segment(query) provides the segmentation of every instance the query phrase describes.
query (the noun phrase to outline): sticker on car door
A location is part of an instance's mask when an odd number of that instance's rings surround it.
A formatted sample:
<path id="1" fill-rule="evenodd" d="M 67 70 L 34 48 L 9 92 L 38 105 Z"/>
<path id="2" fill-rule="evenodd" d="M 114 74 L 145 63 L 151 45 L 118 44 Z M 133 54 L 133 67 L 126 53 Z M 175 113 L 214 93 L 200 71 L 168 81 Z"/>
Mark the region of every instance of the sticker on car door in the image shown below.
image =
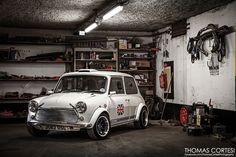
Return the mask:
<path id="1" fill-rule="evenodd" d="M 124 105 L 122 104 L 118 104 L 117 109 L 117 114 L 119 115 L 123 115 L 124 113 Z"/>

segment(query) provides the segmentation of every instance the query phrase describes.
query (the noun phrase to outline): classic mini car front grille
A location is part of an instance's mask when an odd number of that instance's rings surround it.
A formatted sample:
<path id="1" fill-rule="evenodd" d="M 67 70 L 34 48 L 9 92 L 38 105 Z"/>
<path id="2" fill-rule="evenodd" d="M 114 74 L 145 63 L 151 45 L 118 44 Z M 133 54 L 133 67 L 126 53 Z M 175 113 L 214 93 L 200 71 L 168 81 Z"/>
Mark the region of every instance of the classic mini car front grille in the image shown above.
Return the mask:
<path id="1" fill-rule="evenodd" d="M 45 109 L 39 109 L 36 115 L 36 120 L 40 121 L 40 122 L 57 123 L 76 123 L 78 119 L 78 118 L 74 110 L 72 109 L 47 109 L 43 108 Z"/>

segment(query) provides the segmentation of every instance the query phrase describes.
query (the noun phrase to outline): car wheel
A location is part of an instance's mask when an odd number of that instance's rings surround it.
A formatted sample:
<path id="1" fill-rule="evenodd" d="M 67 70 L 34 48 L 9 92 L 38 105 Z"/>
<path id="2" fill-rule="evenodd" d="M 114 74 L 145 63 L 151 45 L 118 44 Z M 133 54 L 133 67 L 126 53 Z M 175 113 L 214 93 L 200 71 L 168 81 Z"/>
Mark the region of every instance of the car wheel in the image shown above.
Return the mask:
<path id="1" fill-rule="evenodd" d="M 27 129 L 30 134 L 35 137 L 42 137 L 47 135 L 49 131 L 47 130 L 39 130 L 32 126 L 28 125 L 27 124 Z"/>
<path id="2" fill-rule="evenodd" d="M 104 139 L 108 136 L 110 129 L 110 123 L 108 115 L 104 113 L 102 113 L 98 118 L 92 129 L 88 129 L 87 132 L 90 138 L 95 139 Z"/>
<path id="3" fill-rule="evenodd" d="M 143 107 L 140 113 L 139 120 L 134 122 L 135 129 L 136 128 L 141 129 L 145 129 L 147 127 L 148 123 L 148 112 L 146 108 L 144 107 Z"/>

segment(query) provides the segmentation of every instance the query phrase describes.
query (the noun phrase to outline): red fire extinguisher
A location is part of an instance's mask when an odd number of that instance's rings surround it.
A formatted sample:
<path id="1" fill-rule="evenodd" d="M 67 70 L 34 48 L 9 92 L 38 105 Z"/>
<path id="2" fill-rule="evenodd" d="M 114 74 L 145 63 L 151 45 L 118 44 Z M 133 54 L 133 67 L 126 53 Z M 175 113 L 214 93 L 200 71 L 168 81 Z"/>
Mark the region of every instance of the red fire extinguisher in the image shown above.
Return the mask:
<path id="1" fill-rule="evenodd" d="M 164 89 L 165 91 L 167 88 L 167 74 L 166 74 L 162 71 L 161 75 L 159 77 L 160 84 L 160 88 Z"/>

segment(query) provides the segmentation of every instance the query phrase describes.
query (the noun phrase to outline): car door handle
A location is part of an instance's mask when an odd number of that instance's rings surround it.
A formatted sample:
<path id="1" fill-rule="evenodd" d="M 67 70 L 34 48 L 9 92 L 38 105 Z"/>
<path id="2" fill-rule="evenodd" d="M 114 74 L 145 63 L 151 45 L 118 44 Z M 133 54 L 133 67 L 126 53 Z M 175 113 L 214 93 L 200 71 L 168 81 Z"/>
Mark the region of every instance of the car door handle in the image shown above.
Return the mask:
<path id="1" fill-rule="evenodd" d="M 126 102 L 129 102 L 131 100 L 129 99 L 125 99 Z"/>

